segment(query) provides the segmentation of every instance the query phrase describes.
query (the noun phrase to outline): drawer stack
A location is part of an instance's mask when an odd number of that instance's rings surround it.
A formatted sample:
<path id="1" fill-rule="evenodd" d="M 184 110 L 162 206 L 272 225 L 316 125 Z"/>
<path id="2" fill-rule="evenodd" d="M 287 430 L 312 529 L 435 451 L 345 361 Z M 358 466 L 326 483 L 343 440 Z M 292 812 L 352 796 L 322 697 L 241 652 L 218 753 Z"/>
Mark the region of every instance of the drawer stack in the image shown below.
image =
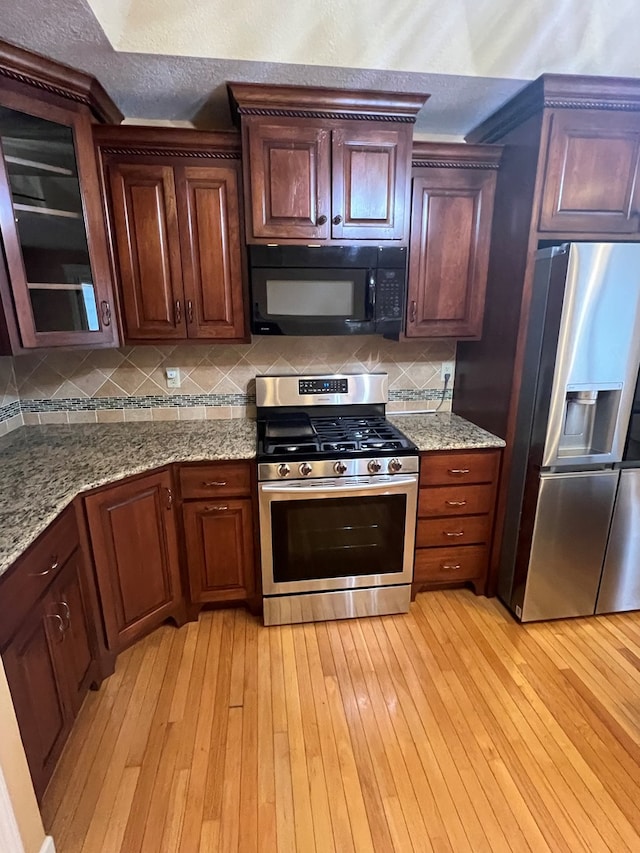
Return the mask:
<path id="1" fill-rule="evenodd" d="M 460 452 L 454 451 L 425 453 L 421 455 L 420 479 L 414 572 L 413 595 L 423 589 L 464 582 L 470 582 L 478 595 L 484 593 L 488 569 L 496 493 L 501 451 L 492 449 Z"/>

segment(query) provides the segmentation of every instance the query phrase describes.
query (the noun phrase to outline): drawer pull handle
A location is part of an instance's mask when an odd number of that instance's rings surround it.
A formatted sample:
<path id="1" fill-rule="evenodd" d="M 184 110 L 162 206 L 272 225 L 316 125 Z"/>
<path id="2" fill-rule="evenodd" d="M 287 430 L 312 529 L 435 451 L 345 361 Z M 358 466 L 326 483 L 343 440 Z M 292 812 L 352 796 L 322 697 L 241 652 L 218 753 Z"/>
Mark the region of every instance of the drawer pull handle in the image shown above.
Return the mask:
<path id="1" fill-rule="evenodd" d="M 205 487 L 223 487 L 227 485 L 227 481 L 202 481 L 202 486 Z"/>
<path id="2" fill-rule="evenodd" d="M 444 571 L 448 570 L 455 571 L 459 570 L 462 568 L 461 564 L 441 564 L 441 569 Z"/>
<path id="3" fill-rule="evenodd" d="M 58 555 L 52 555 L 51 560 L 50 566 L 46 569 L 40 572 L 30 573 L 30 576 L 35 577 L 39 577 L 46 576 L 57 569 L 59 566 L 59 562 Z"/>
<path id="4" fill-rule="evenodd" d="M 464 531 L 453 532 L 443 531 L 444 535 L 448 537 L 459 537 L 464 536 Z"/>
<path id="5" fill-rule="evenodd" d="M 446 500 L 445 503 L 447 506 L 456 507 L 461 507 L 466 505 L 468 501 L 464 500 L 459 501 L 455 500 Z"/>
<path id="6" fill-rule="evenodd" d="M 208 512 L 217 512 L 226 511 L 230 508 L 229 507 L 228 505 L 220 505 L 216 506 L 209 506 L 205 507 L 205 511 Z"/>
<path id="7" fill-rule="evenodd" d="M 452 475 L 465 475 L 470 473 L 470 469 L 466 468 L 462 468 L 458 469 L 448 469 L 448 473 Z"/>

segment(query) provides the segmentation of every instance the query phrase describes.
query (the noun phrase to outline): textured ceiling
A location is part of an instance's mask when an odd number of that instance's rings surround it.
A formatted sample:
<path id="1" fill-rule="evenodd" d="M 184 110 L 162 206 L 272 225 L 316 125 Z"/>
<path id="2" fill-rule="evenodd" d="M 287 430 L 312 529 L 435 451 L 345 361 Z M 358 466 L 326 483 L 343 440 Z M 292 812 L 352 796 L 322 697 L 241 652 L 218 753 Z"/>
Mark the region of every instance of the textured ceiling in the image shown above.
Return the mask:
<path id="1" fill-rule="evenodd" d="M 432 95 L 419 117 L 416 130 L 421 136 L 462 136 L 531 79 L 544 72 L 640 76 L 640 51 L 636 48 L 640 9 L 639 0 L 618 0 L 615 4 L 601 0 L 530 0 L 518 3 L 505 0 L 359 0 L 261 0 L 257 2 L 218 0 L 90 0 L 95 14 L 85 0 L 4 0 L 0 26 L 0 37 L 95 74 L 127 117 L 194 122 L 197 126 L 224 127 L 230 123 L 224 82 L 228 80 L 424 92 Z"/>

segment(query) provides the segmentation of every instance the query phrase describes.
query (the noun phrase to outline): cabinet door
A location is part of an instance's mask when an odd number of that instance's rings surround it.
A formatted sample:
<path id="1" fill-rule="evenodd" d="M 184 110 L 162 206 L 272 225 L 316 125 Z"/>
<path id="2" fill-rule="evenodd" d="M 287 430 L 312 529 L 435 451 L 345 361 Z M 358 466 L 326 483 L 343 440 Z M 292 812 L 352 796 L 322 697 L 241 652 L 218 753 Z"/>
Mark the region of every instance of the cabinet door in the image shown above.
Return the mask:
<path id="1" fill-rule="evenodd" d="M 249 179 L 250 203 L 246 206 L 252 216 L 247 228 L 248 238 L 323 240 L 330 236 L 330 151 L 329 132 L 321 123 L 306 119 L 283 119 L 275 123 L 266 124 L 263 119 L 248 119 L 246 123 L 249 145 Z"/>
<path id="2" fill-rule="evenodd" d="M 175 613 L 181 600 L 176 528 L 173 513 L 173 497 L 170 473 L 163 471 L 115 486 L 85 499 L 97 577 L 109 648 L 115 651 L 122 649 Z"/>
<path id="3" fill-rule="evenodd" d="M 220 499 L 212 503 L 200 501 L 183 504 L 183 512 L 191 601 L 196 602 L 232 601 L 247 599 L 254 591 L 254 560 L 252 514 L 252 504 L 250 499 Z"/>
<path id="4" fill-rule="evenodd" d="M 64 624 L 63 642 L 56 647 L 59 677 L 63 684 L 73 718 L 77 715 L 88 688 L 89 672 L 92 662 L 92 652 L 89 638 L 88 619 L 88 612 L 82 592 L 79 577 L 81 566 L 81 555 L 78 549 L 67 564 L 63 573 L 53 586 L 50 594 L 54 613 L 61 614 Z"/>
<path id="5" fill-rule="evenodd" d="M 11 293 L 2 293 L 7 313 L 15 312 L 16 334 L 14 349 L 59 346 L 103 346 L 117 343 L 116 325 L 112 316 L 111 276 L 89 116 L 38 101 L 26 102 L 23 97 L 6 90 L 0 96 L 0 228 Z"/>
<path id="6" fill-rule="evenodd" d="M 58 677 L 56 665 L 56 657 L 64 642 L 65 637 L 63 616 L 56 611 L 54 603 L 49 595 L 34 607 L 25 623 L 3 655 L 3 661 L 36 795 L 41 799 L 71 727 L 72 717 L 65 703 L 64 689 Z"/>
<path id="7" fill-rule="evenodd" d="M 371 128 L 371 123 L 354 122 L 332 132 L 332 218 L 331 235 L 333 239 L 406 240 L 405 223 L 405 211 L 409 198 L 409 181 L 411 138 L 411 126 L 392 129 Z"/>
<path id="8" fill-rule="evenodd" d="M 434 169 L 413 179 L 408 295 L 407 337 L 479 337 L 482 330 L 496 174 L 494 170 Z"/>
<path id="9" fill-rule="evenodd" d="M 640 164 L 640 116 L 636 113 L 619 113 L 611 111 L 568 110 L 554 112 L 551 117 L 540 220 L 540 231 L 615 234 L 637 234 L 640 229 L 640 192 L 638 171 Z"/>
<path id="10" fill-rule="evenodd" d="M 178 198 L 188 334 L 189 338 L 216 339 L 240 339 L 245 335 L 238 185 L 237 171 L 233 166 L 189 167 L 176 167 L 176 186 Z"/>
<path id="11" fill-rule="evenodd" d="M 128 340 L 163 339 L 170 340 L 187 337 L 176 201 L 173 170 L 170 166 L 123 163 L 113 163 L 109 169 L 113 226 L 121 284 L 126 336 Z"/>

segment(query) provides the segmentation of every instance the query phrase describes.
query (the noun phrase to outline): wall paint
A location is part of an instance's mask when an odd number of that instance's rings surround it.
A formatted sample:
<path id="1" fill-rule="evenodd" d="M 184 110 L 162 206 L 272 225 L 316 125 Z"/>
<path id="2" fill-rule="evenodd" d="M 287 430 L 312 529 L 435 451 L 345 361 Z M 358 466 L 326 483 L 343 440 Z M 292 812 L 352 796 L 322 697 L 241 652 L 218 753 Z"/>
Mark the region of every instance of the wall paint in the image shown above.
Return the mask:
<path id="1" fill-rule="evenodd" d="M 26 853 L 38 853 L 45 840 L 45 833 L 32 785 L 13 707 L 4 669 L 0 659 L 0 766 L 3 772 L 24 848 Z"/>

